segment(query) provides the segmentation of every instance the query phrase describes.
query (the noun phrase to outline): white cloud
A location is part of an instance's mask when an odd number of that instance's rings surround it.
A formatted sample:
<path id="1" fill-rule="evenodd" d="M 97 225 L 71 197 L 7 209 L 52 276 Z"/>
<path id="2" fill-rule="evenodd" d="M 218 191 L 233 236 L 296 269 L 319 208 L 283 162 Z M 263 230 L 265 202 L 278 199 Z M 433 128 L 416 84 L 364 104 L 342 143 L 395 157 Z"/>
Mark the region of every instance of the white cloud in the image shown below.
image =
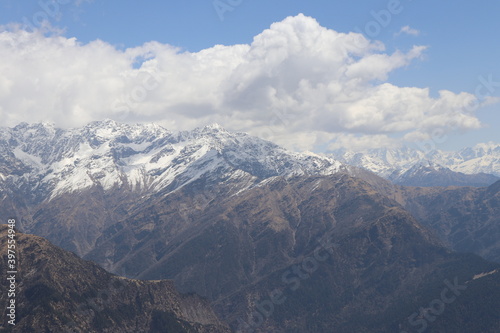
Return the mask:
<path id="1" fill-rule="evenodd" d="M 85 44 L 79 43 L 76 39 L 9 29 L 0 33 L 0 118 L 3 125 L 11 126 L 23 121 L 51 121 L 60 126 L 80 126 L 92 120 L 107 118 L 128 122 L 156 121 L 172 129 L 189 129 L 215 121 L 232 130 L 244 131 L 271 139 L 280 144 L 296 149 L 310 149 L 337 139 L 347 145 L 353 140 L 364 145 L 389 143 L 388 134 L 398 133 L 412 139 L 449 123 L 462 130 L 479 128 L 480 122 L 465 106 L 476 98 L 472 94 L 441 91 L 437 98 L 431 97 L 428 88 L 400 87 L 384 82 L 392 71 L 409 65 L 425 52 L 425 46 L 415 46 L 408 52 L 386 53 L 382 43 L 368 40 L 358 33 L 340 33 L 320 26 L 316 20 L 299 14 L 276 23 L 256 37 L 250 45 L 215 46 L 196 53 L 184 52 L 174 46 L 151 42 L 135 48 L 120 50 L 100 40 Z M 358 139 L 360 133 L 374 139 Z"/>
<path id="2" fill-rule="evenodd" d="M 406 25 L 401 28 L 400 31 L 394 34 L 396 36 L 400 36 L 398 35 L 405 34 L 414 36 L 418 36 L 420 35 L 420 31 L 416 29 L 411 28 L 410 26 Z"/>
<path id="3" fill-rule="evenodd" d="M 371 148 L 396 148 L 401 146 L 401 141 L 393 138 L 391 138 L 386 135 L 376 134 L 378 135 L 367 135 L 357 136 L 353 134 L 338 134 L 333 141 L 326 149 L 330 151 L 347 147 L 352 150 L 356 151 L 360 151 L 368 147 Z"/>

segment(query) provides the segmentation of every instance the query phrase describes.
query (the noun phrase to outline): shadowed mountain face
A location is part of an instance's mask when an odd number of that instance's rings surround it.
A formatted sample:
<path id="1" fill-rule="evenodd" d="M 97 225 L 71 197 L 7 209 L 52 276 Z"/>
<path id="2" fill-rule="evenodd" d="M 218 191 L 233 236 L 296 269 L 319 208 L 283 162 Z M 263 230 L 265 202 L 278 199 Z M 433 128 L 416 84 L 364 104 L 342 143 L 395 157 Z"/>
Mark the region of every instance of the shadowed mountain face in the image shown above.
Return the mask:
<path id="1" fill-rule="evenodd" d="M 453 254 L 395 202 L 381 195 L 365 182 L 345 174 L 323 177 L 273 178 L 259 186 L 239 194 L 233 194 L 223 188 L 212 187 L 209 192 L 203 191 L 203 184 L 196 182 L 174 193 L 158 197 L 145 208 L 137 210 L 123 221 L 107 229 L 99 240 L 98 246 L 86 256 L 118 274 L 144 279 L 173 278 L 181 291 L 198 293 L 210 299 L 224 319 L 242 331 L 271 332 L 331 332 L 333 327 L 339 332 L 365 331 L 374 332 L 395 332 L 405 327 L 420 327 L 409 319 L 413 313 L 433 300 L 446 285 L 445 280 L 472 283 L 478 290 L 496 293 L 500 274 L 494 273 L 486 280 L 472 280 L 475 275 L 496 270 L 499 266 L 472 255 Z M 457 301 L 447 319 L 457 327 L 456 332 L 465 332 L 460 325 L 475 321 L 476 310 L 460 318 L 460 308 L 469 306 Z M 470 296 L 491 332 L 499 323 L 492 311 Z M 497 300 L 488 296 L 487 303 L 496 310 L 500 305 Z M 210 198 L 204 193 L 220 193 Z"/>
<path id="2" fill-rule="evenodd" d="M 16 305 L 16 326 L 7 325 L 4 321 L 4 327 L 10 327 L 10 332 L 166 332 L 229 332 L 228 328 L 221 324 L 206 301 L 195 295 L 182 295 L 176 291 L 171 281 L 142 281 L 125 279 L 114 276 L 92 263 L 83 260 L 68 252 L 54 246 L 41 237 L 16 233 L 18 259 Z M 2 268 L 7 262 L 7 227 L 0 224 L 0 248 L 2 255 Z M 1 285 L 0 303 L 5 310 L 7 306 L 7 297 L 8 281 L 2 278 Z"/>
<path id="3" fill-rule="evenodd" d="M 477 188 L 473 187 L 406 187 L 394 185 L 388 181 L 369 173 L 356 173 L 355 176 L 361 177 L 373 186 L 380 194 L 397 202 L 409 212 L 424 226 L 440 238 L 443 243 L 451 249 L 458 252 L 471 252 L 479 255 L 486 259 L 500 263 L 500 181 L 488 187 Z"/>
<path id="4" fill-rule="evenodd" d="M 464 252 L 473 252 L 489 260 L 500 262 L 500 181 L 486 188 L 470 188 L 466 187 L 444 188 L 403 188 L 405 200 L 404 206 L 409 211 L 420 221 L 431 229 L 455 251 Z"/>

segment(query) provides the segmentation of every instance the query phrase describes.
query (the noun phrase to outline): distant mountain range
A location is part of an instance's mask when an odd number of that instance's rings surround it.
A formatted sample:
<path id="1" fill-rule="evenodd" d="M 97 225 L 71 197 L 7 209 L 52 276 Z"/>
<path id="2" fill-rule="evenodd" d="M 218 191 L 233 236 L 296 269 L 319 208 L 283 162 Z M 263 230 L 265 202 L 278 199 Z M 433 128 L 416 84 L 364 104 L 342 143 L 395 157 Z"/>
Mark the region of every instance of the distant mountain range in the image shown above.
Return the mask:
<path id="1" fill-rule="evenodd" d="M 331 157 L 346 164 L 364 168 L 374 173 L 397 184 L 412 186 L 487 186 L 500 179 L 500 145 L 492 143 L 479 144 L 471 148 L 466 148 L 456 152 L 446 152 L 435 150 L 427 154 L 422 151 L 405 147 L 398 149 L 381 148 L 358 152 L 349 151 L 345 149 L 341 149 L 331 152 Z"/>
<path id="2" fill-rule="evenodd" d="M 500 306 L 500 181 L 486 187 L 410 187 L 397 185 L 361 167 L 349 165 L 332 157 L 290 152 L 274 144 L 246 134 L 229 132 L 217 125 L 181 132 L 171 132 L 156 125 L 126 125 L 107 120 L 90 124 L 80 129 L 62 130 L 48 124 L 21 124 L 14 128 L 0 130 L 0 210 L 17 217 L 22 231 L 45 237 L 56 245 L 95 262 L 110 272 L 130 278 L 149 280 L 171 279 L 182 293 L 194 292 L 208 299 L 218 315 L 239 332 L 316 332 L 411 332 L 431 327 L 433 331 L 474 332 L 498 332 L 500 328 L 498 313 Z M 433 162 L 421 166 L 448 172 Z M 445 302 L 440 300 L 446 287 Z M 439 311 L 431 307 L 439 303 Z"/>
<path id="3" fill-rule="evenodd" d="M 488 186 L 500 179 L 500 145 L 484 144 L 454 153 L 434 152 L 430 157 L 417 150 L 406 149 L 379 149 L 358 153 L 341 150 L 333 152 L 330 157 L 311 154 L 292 153 L 272 143 L 241 133 L 230 133 L 216 124 L 191 131 L 171 132 L 155 124 L 129 125 L 107 120 L 92 123 L 82 128 L 66 130 L 55 128 L 52 124 L 42 123 L 29 125 L 24 123 L 12 128 L 0 128 L 0 189 L 22 191 L 26 201 L 39 202 L 62 194 L 98 186 L 106 190 L 124 186 L 132 190 L 155 192 L 168 187 L 181 187 L 207 173 L 231 173 L 237 164 L 240 177 L 244 174 L 261 179 L 272 176 L 297 175 L 326 175 L 349 170 L 350 166 L 361 167 L 397 184 L 415 186 Z"/>

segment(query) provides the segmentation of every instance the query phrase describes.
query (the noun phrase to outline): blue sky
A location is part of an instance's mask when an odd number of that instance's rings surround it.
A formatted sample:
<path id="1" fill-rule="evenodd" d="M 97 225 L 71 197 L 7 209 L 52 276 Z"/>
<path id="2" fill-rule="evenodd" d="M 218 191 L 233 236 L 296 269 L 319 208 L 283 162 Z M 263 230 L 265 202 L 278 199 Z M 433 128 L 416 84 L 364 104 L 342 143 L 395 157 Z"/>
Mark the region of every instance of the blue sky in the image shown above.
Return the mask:
<path id="1" fill-rule="evenodd" d="M 43 36 L 28 38 L 1 57 L 13 57 L 20 52 L 24 54 L 28 44 L 41 45 L 40 60 L 45 51 L 78 58 L 80 54 L 93 54 L 82 60 L 81 73 L 86 73 L 94 60 L 96 69 L 107 61 L 113 63 L 113 54 L 129 59 L 139 54 L 131 68 L 116 68 L 112 78 L 133 76 L 138 80 L 123 83 L 116 89 L 108 83 L 100 89 L 126 96 L 148 81 L 146 96 L 129 104 L 125 114 L 99 112 L 106 106 L 72 102 L 89 91 L 77 69 L 69 74 L 61 74 L 61 81 L 70 83 L 59 95 L 51 97 L 41 114 L 32 110 L 45 103 L 35 100 L 17 105 L 11 89 L 0 95 L 0 115 L 9 127 L 19 121 L 42 120 L 52 121 L 64 126 L 77 126 L 80 122 L 106 117 L 124 121 L 157 121 L 169 127 L 187 128 L 215 120 L 230 129 L 248 131 L 286 145 L 293 138 L 290 148 L 319 150 L 352 144 L 352 149 L 373 145 L 392 145 L 402 141 L 412 144 L 430 141 L 441 149 L 454 149 L 489 141 L 499 142 L 500 107 L 492 97 L 500 97 L 500 45 L 497 34 L 500 30 L 500 2 L 491 0 L 475 3 L 471 1 L 333 1 L 231 0 L 175 1 L 99 0 L 89 1 L 57 0 L 25 1 L 3 0 L 0 5 L 0 23 L 9 34 L 4 40 L 22 39 L 12 23 L 19 23 L 26 29 L 45 27 Z M 336 74 L 325 68 L 326 75 L 320 77 L 321 67 L 303 75 L 312 88 L 292 91 L 282 82 L 299 78 L 284 78 L 289 71 L 307 71 L 303 53 L 287 48 L 303 26 L 307 26 L 312 39 L 319 39 L 317 45 L 335 41 L 334 37 L 322 39 L 322 28 L 339 33 L 359 32 L 373 43 L 380 41 L 384 47 L 343 59 L 342 65 L 365 58 L 370 66 L 380 66 L 376 73 L 358 73 L 362 79 L 370 76 L 357 89 L 367 88 L 373 91 L 371 98 L 359 97 L 354 105 L 331 103 L 329 108 L 312 103 L 312 99 L 330 101 L 335 98 L 334 88 L 320 94 L 320 87 L 336 80 Z M 207 64 L 215 59 L 218 67 L 222 61 L 232 65 L 218 81 L 179 82 L 192 88 L 193 97 L 186 93 L 185 99 L 166 100 L 163 93 L 185 77 L 215 76 L 223 70 L 190 72 L 197 62 Z M 28 76 L 39 77 L 39 82 L 56 85 L 57 78 L 47 78 L 46 73 L 58 71 L 31 56 L 23 60 L 33 62 L 31 71 L 25 74 L 5 70 L 4 77 L 20 75 L 7 81 L 28 91 L 40 91 L 26 80 Z M 389 112 L 384 111 L 397 106 L 395 95 L 405 99 L 426 98 L 426 102 L 415 101 L 422 108 L 436 107 L 449 110 L 419 111 L 421 115 L 399 119 L 413 110 L 412 106 Z M 260 35 L 275 22 L 283 22 L 288 16 L 297 18 L 277 28 L 283 38 L 291 38 L 284 44 L 271 33 L 262 38 L 259 47 L 253 45 L 254 37 Z M 485 102 L 484 94 L 490 96 L 488 105 L 466 110 L 460 106 L 466 98 L 459 98 L 460 93 L 475 95 L 480 92 L 478 103 Z M 287 59 L 268 66 L 266 57 L 277 47 L 282 47 Z M 148 78 L 137 79 L 156 70 L 169 80 L 166 86 L 162 80 L 144 81 Z M 46 42 L 56 34 L 68 41 L 76 37 L 76 45 Z M 334 51 L 326 50 L 315 65 L 329 67 L 326 55 Z M 255 73 L 242 89 L 236 81 L 248 79 L 248 73 Z M 439 97 L 442 89 L 457 95 L 449 98 Z M 90 91 L 86 99 L 101 99 L 98 92 Z M 104 78 L 89 77 L 89 85 L 94 86 Z M 387 56 L 382 63 L 374 57 L 368 58 L 373 53 Z M 204 91 L 205 87 L 214 85 L 226 90 Z M 387 126 L 374 125 L 384 119 L 394 122 Z M 299 13 L 317 21 L 318 27 L 312 21 L 296 17 Z M 237 49 L 238 44 L 252 45 L 249 50 Z M 220 44 L 232 48 L 221 51 L 213 48 Z M 243 67 L 249 58 L 255 60 L 253 66 Z M 381 102 L 383 92 L 393 104 Z M 260 103 L 249 102 L 249 98 L 265 99 Z M 266 81 L 266 92 L 256 85 Z M 265 103 L 270 90 L 275 95 Z M 170 64 L 180 72 L 169 72 Z M 190 55 L 188 60 L 174 55 Z M 40 94 L 39 99 L 47 98 L 48 93 Z M 165 50 L 171 46 L 178 47 L 175 51 Z M 156 47 L 144 43 L 157 41 Z M 307 107 L 316 110 L 309 116 Z M 146 64 L 136 61 L 146 57 Z M 407 125 L 415 121 L 415 129 Z M 303 98 L 306 90 L 312 95 Z M 50 107 L 62 109 L 55 113 Z M 422 94 L 428 87 L 428 97 Z M 263 58 L 255 61 L 257 53 Z M 270 112 L 276 116 L 266 119 Z M 393 56 L 398 52 L 406 56 Z M 274 43 L 274 49 L 266 46 Z M 319 125 L 323 121 L 331 125 Z"/>

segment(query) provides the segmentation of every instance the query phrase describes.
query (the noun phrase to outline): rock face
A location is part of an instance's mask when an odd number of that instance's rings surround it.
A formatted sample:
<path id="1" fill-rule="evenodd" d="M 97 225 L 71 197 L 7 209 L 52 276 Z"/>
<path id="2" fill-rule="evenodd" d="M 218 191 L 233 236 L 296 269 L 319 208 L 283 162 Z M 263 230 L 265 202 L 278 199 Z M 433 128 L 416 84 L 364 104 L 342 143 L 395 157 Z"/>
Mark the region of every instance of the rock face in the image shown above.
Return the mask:
<path id="1" fill-rule="evenodd" d="M 171 281 L 145 281 L 131 280 L 114 276 L 91 262 L 85 261 L 72 254 L 54 246 L 41 237 L 18 233 L 16 235 L 18 259 L 17 288 L 16 298 L 17 316 L 15 326 L 3 325 L 11 328 L 10 332 L 192 332 L 229 332 L 228 328 L 221 323 L 211 309 L 207 301 L 195 295 L 182 295 L 176 291 Z M 7 227 L 0 224 L 0 248 L 2 255 L 2 268 L 7 262 Z M 1 285 L 0 304 L 6 308 L 8 286 L 6 280 L 2 278 Z"/>

